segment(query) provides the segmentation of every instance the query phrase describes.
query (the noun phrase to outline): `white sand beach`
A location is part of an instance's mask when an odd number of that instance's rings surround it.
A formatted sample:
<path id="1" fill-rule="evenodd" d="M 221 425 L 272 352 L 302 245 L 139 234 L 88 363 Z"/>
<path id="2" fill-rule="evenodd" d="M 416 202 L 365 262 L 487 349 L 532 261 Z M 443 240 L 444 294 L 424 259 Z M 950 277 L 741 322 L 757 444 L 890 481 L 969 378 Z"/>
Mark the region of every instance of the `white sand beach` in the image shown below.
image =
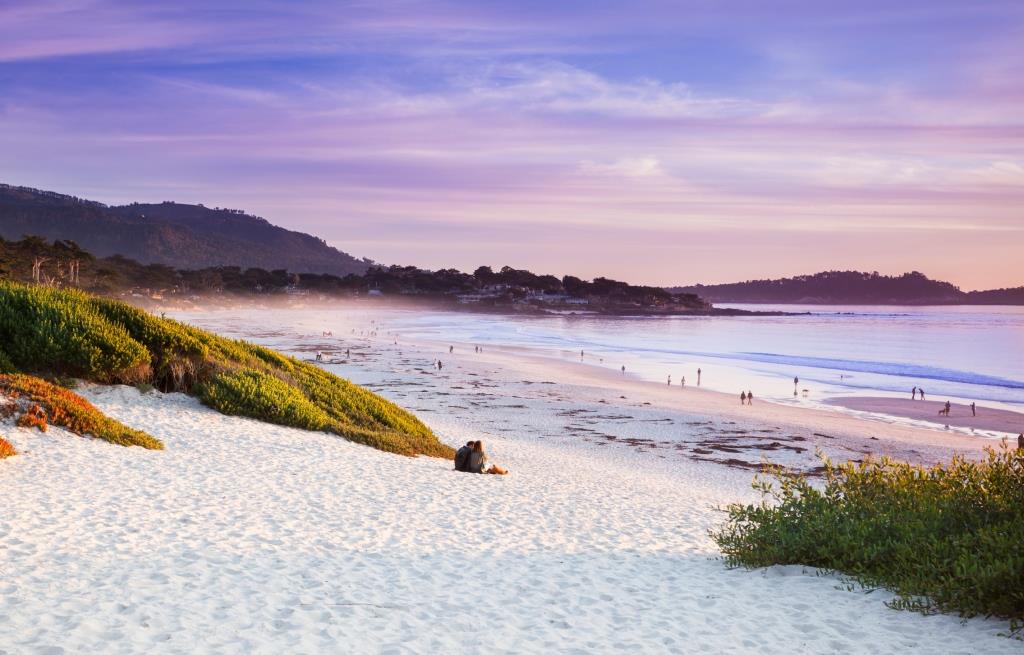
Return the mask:
<path id="1" fill-rule="evenodd" d="M 21 453 L 0 463 L 5 498 L 0 524 L 0 653 L 309 653 L 593 652 L 710 653 L 1020 653 L 1020 642 L 1003 637 L 1005 621 L 900 613 L 886 607 L 887 591 L 848 590 L 842 579 L 795 566 L 750 571 L 726 569 L 706 531 L 724 519 L 718 505 L 757 499 L 748 483 L 763 457 L 813 471 L 815 447 L 842 459 L 881 452 L 924 463 L 946 458 L 956 450 L 978 455 L 985 440 L 911 426 L 862 421 L 855 416 L 759 403 L 744 407 L 725 394 L 644 383 L 584 366 L 537 361 L 515 352 L 477 352 L 461 343 L 454 353 L 382 339 L 324 339 L 280 329 L 259 339 L 311 359 L 313 350 L 328 350 L 327 367 L 411 408 L 450 445 L 483 438 L 494 461 L 512 471 L 505 477 L 456 474 L 448 461 L 390 455 L 331 436 L 221 415 L 180 394 L 140 393 L 133 388 L 84 386 L 79 391 L 107 413 L 164 440 L 166 451 L 127 449 L 53 429 L 44 434 L 3 423 L 0 430 Z M 436 356 L 446 362 L 442 372 L 431 367 Z"/>

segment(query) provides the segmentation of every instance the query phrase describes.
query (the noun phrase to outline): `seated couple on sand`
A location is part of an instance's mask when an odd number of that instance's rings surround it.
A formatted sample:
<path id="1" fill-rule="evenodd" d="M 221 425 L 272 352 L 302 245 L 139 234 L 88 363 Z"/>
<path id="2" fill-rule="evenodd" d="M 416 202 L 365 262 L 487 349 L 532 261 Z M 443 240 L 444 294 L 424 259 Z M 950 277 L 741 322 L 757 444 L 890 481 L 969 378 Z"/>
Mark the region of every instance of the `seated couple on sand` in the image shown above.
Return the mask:
<path id="1" fill-rule="evenodd" d="M 454 459 L 455 470 L 462 472 L 494 474 L 502 475 L 507 474 L 507 470 L 492 464 L 488 469 L 487 466 L 487 457 L 484 451 L 482 441 L 470 441 L 464 446 L 459 448 Z"/>

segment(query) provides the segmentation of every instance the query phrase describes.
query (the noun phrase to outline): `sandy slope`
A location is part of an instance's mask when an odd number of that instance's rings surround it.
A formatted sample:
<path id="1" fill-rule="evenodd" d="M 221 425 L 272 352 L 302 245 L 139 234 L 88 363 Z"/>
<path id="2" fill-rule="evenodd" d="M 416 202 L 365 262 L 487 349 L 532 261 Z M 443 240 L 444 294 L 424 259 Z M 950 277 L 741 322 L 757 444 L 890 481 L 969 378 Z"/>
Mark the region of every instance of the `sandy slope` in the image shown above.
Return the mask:
<path id="1" fill-rule="evenodd" d="M 182 395 L 140 395 L 133 388 L 97 388 L 84 392 L 96 405 L 133 426 L 144 427 L 166 442 L 165 452 L 124 449 L 98 441 L 3 427 L 23 455 L 0 463 L 6 498 L 0 516 L 0 653 L 105 652 L 691 652 L 1019 652 L 1020 644 L 997 636 L 1001 622 L 898 613 L 883 606 L 886 593 L 847 592 L 837 580 L 792 567 L 753 572 L 724 569 L 705 531 L 722 518 L 711 506 L 750 496 L 749 472 L 636 447 L 565 435 L 566 418 L 553 411 L 545 394 L 574 394 L 576 389 L 547 386 L 536 398 L 491 396 L 492 410 L 463 412 L 447 408 L 439 394 L 420 394 L 426 420 L 453 444 L 482 435 L 498 462 L 513 470 L 506 478 L 457 474 L 447 462 L 388 455 L 329 436 L 218 415 Z M 655 410 L 623 404 L 613 409 L 620 414 Z M 446 381 L 453 388 L 473 376 L 465 375 Z"/>

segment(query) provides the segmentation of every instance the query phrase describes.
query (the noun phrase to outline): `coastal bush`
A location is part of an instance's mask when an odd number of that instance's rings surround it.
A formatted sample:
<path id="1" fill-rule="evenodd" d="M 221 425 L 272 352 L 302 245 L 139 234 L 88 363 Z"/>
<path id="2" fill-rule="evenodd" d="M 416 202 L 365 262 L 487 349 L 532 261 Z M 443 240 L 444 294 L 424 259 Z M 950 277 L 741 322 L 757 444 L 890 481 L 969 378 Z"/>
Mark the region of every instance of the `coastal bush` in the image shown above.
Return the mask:
<path id="1" fill-rule="evenodd" d="M 139 446 L 149 449 L 163 449 L 163 443 L 145 432 L 131 428 L 105 415 L 85 399 L 73 392 L 36 377 L 20 374 L 0 375 L 0 393 L 15 398 L 22 398 L 32 403 L 27 412 L 17 421 L 20 426 L 37 426 L 41 431 L 46 431 L 47 422 L 64 428 L 78 435 L 89 435 L 121 446 Z"/>
<path id="2" fill-rule="evenodd" d="M 7 373 L 12 373 L 17 371 L 14 365 L 10 360 L 8 356 L 0 349 L 0 374 Z"/>
<path id="3" fill-rule="evenodd" d="M 11 443 L 2 437 L 0 437 L 0 459 L 2 459 L 13 456 L 17 454 L 16 450 Z"/>
<path id="4" fill-rule="evenodd" d="M 778 564 L 801 564 L 844 573 L 865 586 L 890 588 L 897 596 L 890 606 L 924 613 L 955 612 L 964 617 L 983 615 L 1009 619 L 1015 632 L 1024 626 L 1024 453 L 1003 446 L 1000 450 L 988 449 L 986 459 L 976 462 L 956 455 L 949 464 L 924 467 L 883 459 L 837 465 L 824 458 L 824 486 L 820 490 L 801 475 L 776 468 L 770 472 L 775 481 L 758 476 L 753 485 L 767 497 L 758 504 L 728 506 L 729 521 L 711 534 L 730 565 L 754 568 Z"/>
<path id="5" fill-rule="evenodd" d="M 398 454 L 452 457 L 453 449 L 441 443 L 419 419 L 387 400 L 314 365 L 241 340 L 231 340 L 170 319 L 154 316 L 129 304 L 72 290 L 58 290 L 0 281 L 0 340 L 8 359 L 0 358 L 0 371 L 7 360 L 13 370 L 61 376 L 73 375 L 102 383 L 119 382 L 193 394 L 204 403 L 223 413 L 250 417 L 282 425 L 331 432 L 350 440 Z"/>
<path id="6" fill-rule="evenodd" d="M 196 380 L 197 369 L 210 353 L 208 347 L 192 333 L 194 329 L 172 320 L 159 318 L 131 305 L 107 298 L 89 297 L 89 307 L 112 324 L 123 326 L 130 336 L 148 351 L 151 374 L 146 381 L 165 391 L 187 391 Z"/>
<path id="7" fill-rule="evenodd" d="M 123 326 L 106 320 L 88 306 L 89 295 L 77 291 L 28 286 L 0 280 L 0 338 L 7 361 L 19 370 L 34 370 L 78 376 L 102 382 L 133 382 L 148 376 L 149 355 L 144 346 L 132 338 Z"/>
<path id="8" fill-rule="evenodd" d="M 202 402 L 224 414 L 245 416 L 273 423 L 293 426 L 316 431 L 327 429 L 332 423 L 331 418 L 321 409 L 312 403 L 300 390 L 269 374 L 252 370 L 242 370 L 237 372 L 220 374 L 199 386 L 198 395 Z"/>

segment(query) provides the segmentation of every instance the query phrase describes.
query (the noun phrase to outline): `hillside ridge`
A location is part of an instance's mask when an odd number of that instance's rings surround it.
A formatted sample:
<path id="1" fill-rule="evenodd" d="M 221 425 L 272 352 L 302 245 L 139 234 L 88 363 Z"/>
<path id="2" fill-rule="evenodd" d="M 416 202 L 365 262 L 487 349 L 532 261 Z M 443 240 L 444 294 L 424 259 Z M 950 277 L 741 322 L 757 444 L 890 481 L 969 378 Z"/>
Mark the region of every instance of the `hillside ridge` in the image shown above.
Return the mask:
<path id="1" fill-rule="evenodd" d="M 234 209 L 215 208 L 171 202 L 111 206 L 100 202 L 44 190 L 0 184 L 0 238 L 18 239 L 25 235 L 36 235 L 53 240 L 73 241 L 99 257 L 119 255 L 147 264 L 162 264 L 179 268 L 199 268 L 214 266 L 264 267 L 270 269 L 286 269 L 299 272 L 344 275 L 364 272 L 373 262 L 367 259 L 358 259 L 329 245 L 319 237 L 274 225 L 265 219 Z"/>

